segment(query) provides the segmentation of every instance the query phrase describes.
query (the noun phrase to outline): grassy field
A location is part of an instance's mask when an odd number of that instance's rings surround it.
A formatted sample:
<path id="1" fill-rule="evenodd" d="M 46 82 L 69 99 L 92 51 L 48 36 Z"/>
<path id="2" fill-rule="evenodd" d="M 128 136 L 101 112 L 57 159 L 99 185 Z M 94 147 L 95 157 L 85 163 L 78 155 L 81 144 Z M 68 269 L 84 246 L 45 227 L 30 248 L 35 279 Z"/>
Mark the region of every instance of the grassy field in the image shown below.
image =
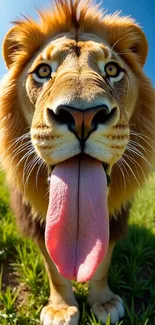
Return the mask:
<path id="1" fill-rule="evenodd" d="M 134 200 L 133 207 L 131 211 L 129 232 L 127 237 L 119 243 L 114 254 L 109 279 L 110 284 L 113 290 L 121 295 L 124 301 L 126 309 L 126 315 L 123 321 L 118 325 L 155 325 L 155 174 L 150 180 L 146 187 L 138 193 Z M 44 269 L 41 257 L 36 246 L 30 240 L 21 238 L 15 225 L 15 221 L 9 209 L 8 202 L 8 194 L 4 184 L 4 176 L 0 173 L 0 264 L 1 268 L 0 283 L 0 325 L 32 325 L 39 324 L 39 316 L 42 306 L 46 304 L 49 292 L 48 281 Z M 80 306 L 81 310 L 81 316 L 80 325 L 95 325 L 99 324 L 89 309 L 86 302 L 87 288 L 87 284 L 79 284 L 73 283 Z M 106 325 L 110 324 L 109 318 Z"/>

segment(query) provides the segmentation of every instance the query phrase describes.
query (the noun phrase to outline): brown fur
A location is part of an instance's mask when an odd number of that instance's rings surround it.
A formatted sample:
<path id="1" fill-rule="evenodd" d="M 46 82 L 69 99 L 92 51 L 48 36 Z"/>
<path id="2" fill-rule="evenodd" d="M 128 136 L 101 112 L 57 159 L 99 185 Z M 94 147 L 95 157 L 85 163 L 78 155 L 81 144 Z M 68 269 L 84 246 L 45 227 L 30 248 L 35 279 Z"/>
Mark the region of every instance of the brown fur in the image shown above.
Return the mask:
<path id="1" fill-rule="evenodd" d="M 17 222 L 17 224 L 19 227 L 21 232 L 25 235 L 33 238 L 36 239 L 44 238 L 45 226 L 45 221 L 41 219 L 37 214 L 35 218 L 33 218 L 31 206 L 23 201 L 21 192 L 20 194 L 16 189 L 10 189 L 10 194 L 11 207 L 15 214 Z"/>

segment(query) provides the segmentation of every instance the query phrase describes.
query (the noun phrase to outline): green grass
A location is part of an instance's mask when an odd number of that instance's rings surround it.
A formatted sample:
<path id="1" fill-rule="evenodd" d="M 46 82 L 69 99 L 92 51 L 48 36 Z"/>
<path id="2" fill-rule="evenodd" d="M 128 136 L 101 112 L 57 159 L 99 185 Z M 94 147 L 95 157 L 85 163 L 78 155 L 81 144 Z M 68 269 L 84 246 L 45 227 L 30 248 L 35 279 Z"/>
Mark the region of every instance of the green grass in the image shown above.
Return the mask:
<path id="1" fill-rule="evenodd" d="M 134 199 L 134 203 L 130 215 L 130 224 L 128 236 L 118 244 L 115 250 L 110 271 L 109 280 L 112 289 L 117 293 L 121 295 L 124 301 L 126 310 L 126 315 L 123 321 L 118 324 L 125 325 L 155 325 L 155 175 L 153 175 L 144 190 L 140 190 Z M 8 200 L 8 194 L 4 184 L 4 176 L 0 173 L 0 263 L 1 267 L 0 280 L 0 325 L 32 325 L 39 324 L 39 316 L 41 309 L 47 302 L 49 293 L 48 280 L 44 268 L 41 257 L 35 244 L 30 240 L 21 238 L 15 224 L 15 220 L 9 209 Z M 87 289 L 87 283 L 85 285 L 74 283 L 77 298 L 79 302 L 81 311 L 81 316 L 80 325 L 99 325 L 86 303 Z M 108 317 L 106 325 L 110 325 L 110 320 Z"/>

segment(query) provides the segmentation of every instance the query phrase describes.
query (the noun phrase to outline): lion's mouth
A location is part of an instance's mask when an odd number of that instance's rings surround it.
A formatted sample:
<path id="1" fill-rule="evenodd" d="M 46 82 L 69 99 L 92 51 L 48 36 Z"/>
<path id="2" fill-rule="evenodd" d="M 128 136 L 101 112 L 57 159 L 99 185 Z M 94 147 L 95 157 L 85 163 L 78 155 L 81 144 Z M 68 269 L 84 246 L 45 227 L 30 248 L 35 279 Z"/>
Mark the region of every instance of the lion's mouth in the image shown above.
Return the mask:
<path id="1" fill-rule="evenodd" d="M 54 262 L 62 276 L 71 279 L 75 279 L 80 282 L 89 280 L 93 275 L 99 264 L 106 254 L 109 243 L 109 222 L 107 196 L 107 174 L 108 166 L 103 164 L 98 160 L 87 155 L 84 154 L 73 157 L 56 165 L 51 172 L 49 190 L 50 195 L 46 221 L 45 240 L 47 249 L 51 258 Z"/>
<path id="2" fill-rule="evenodd" d="M 111 181 L 110 170 L 110 166 L 106 163 L 102 162 L 102 165 L 104 169 L 106 175 L 107 181 L 107 185 L 109 188 Z M 47 182 L 49 186 L 50 184 L 51 175 L 53 171 L 56 166 L 57 165 L 51 165 L 49 166 L 48 167 L 48 171 Z M 79 154 L 82 155 L 84 154 Z"/>

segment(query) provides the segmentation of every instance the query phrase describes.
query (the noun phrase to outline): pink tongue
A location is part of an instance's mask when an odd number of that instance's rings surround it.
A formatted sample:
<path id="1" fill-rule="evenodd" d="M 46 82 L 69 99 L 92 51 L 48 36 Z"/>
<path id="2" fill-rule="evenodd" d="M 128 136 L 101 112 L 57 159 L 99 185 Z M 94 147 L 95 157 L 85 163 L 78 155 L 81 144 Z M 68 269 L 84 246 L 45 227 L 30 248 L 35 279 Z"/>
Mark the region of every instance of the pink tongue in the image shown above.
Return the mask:
<path id="1" fill-rule="evenodd" d="M 93 275 L 98 265 L 102 260 L 106 254 L 109 242 L 109 225 L 107 201 L 107 184 L 106 177 L 102 163 L 93 158 L 85 155 L 80 158 L 79 156 L 70 159 L 57 165 L 52 172 L 50 184 L 50 196 L 46 222 L 45 240 L 47 249 L 51 258 L 56 265 L 61 275 L 70 279 L 75 279 L 81 282 L 89 280 Z"/>

